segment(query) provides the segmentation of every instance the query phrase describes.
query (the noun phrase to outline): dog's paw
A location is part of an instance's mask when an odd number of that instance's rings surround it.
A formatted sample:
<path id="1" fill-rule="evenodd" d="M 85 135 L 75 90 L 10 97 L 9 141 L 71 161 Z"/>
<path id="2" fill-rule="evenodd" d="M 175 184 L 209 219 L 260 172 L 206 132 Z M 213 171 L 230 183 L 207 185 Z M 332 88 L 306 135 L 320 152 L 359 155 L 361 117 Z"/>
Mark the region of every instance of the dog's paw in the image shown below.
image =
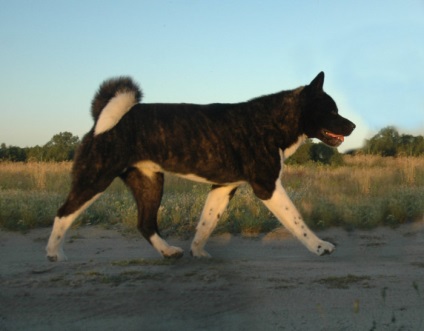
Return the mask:
<path id="1" fill-rule="evenodd" d="M 166 249 L 167 250 L 162 252 L 164 258 L 177 259 L 181 258 L 184 254 L 184 252 L 181 248 L 173 246 L 170 246 Z"/>
<path id="2" fill-rule="evenodd" d="M 335 247 L 332 243 L 324 241 L 322 241 L 318 243 L 315 253 L 320 256 L 327 255 L 331 254 L 335 249 Z"/>
<path id="3" fill-rule="evenodd" d="M 56 253 L 48 253 L 47 255 L 47 259 L 51 262 L 62 262 L 67 260 L 67 258 L 63 251 L 59 251 Z"/>
<path id="4" fill-rule="evenodd" d="M 203 249 L 196 249 L 192 248 L 190 252 L 192 257 L 199 258 L 211 258 L 211 255 L 208 253 Z"/>

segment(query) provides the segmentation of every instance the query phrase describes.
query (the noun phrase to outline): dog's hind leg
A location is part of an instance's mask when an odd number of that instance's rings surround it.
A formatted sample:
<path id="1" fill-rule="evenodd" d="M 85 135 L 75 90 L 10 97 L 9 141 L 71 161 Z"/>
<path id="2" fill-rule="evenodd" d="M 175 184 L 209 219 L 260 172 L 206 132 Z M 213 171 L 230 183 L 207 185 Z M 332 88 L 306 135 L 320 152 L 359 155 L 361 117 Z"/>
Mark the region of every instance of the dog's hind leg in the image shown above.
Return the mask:
<path id="1" fill-rule="evenodd" d="M 215 228 L 218 221 L 234 194 L 237 188 L 237 185 L 232 185 L 222 186 L 214 185 L 209 193 L 197 227 L 197 230 L 191 246 L 191 254 L 195 257 L 211 257 L 204 249 L 204 247 L 210 235 Z"/>
<path id="2" fill-rule="evenodd" d="M 160 172 L 156 172 L 146 169 L 133 167 L 128 169 L 125 173 L 121 175 L 122 179 L 132 192 L 136 202 L 138 211 L 138 228 L 141 233 L 163 257 L 170 258 L 178 258 L 183 256 L 183 250 L 178 247 L 170 246 L 159 234 L 157 222 L 157 215 L 163 192 L 164 175 Z"/>
<path id="3" fill-rule="evenodd" d="M 319 255 L 331 254 L 335 249 L 334 245 L 318 238 L 308 227 L 304 222 L 300 214 L 285 191 L 281 184 L 280 178 L 276 182 L 275 189 L 270 199 L 264 200 L 262 201 L 268 208 L 287 229 L 298 239 L 312 252 Z"/>

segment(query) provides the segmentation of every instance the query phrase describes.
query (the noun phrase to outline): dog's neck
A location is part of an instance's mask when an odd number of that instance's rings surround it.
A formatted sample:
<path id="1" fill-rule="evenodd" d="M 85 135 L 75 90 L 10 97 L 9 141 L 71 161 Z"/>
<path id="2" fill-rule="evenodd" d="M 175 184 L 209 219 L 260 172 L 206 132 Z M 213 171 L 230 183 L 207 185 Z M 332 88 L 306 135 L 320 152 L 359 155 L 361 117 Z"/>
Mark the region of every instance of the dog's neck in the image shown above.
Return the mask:
<path id="1" fill-rule="evenodd" d="M 299 136 L 297 141 L 293 144 L 286 148 L 284 150 L 280 149 L 280 154 L 283 162 L 296 152 L 299 147 L 304 144 L 308 137 L 304 134 L 303 134 Z"/>

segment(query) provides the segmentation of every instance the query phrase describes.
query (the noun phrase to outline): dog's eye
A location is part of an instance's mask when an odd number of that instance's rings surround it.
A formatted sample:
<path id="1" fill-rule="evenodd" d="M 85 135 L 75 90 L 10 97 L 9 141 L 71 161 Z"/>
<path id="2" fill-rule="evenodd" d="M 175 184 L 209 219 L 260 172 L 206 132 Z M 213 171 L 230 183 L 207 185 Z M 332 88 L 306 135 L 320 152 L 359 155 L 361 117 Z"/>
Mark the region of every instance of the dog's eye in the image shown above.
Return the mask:
<path id="1" fill-rule="evenodd" d="M 330 114 L 335 115 L 339 114 L 338 113 L 336 110 L 332 110 L 331 109 Z"/>

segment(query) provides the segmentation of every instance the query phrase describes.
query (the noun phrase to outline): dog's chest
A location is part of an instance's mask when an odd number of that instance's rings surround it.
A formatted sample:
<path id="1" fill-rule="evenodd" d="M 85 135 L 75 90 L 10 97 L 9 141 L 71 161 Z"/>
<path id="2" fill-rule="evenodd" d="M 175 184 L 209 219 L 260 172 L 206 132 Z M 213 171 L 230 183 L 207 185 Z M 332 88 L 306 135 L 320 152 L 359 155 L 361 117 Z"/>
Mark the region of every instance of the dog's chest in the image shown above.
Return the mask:
<path id="1" fill-rule="evenodd" d="M 298 148 L 306 141 L 307 137 L 306 135 L 301 135 L 296 142 L 287 148 L 283 150 L 280 150 L 281 160 L 283 162 L 288 158 L 295 153 Z"/>

